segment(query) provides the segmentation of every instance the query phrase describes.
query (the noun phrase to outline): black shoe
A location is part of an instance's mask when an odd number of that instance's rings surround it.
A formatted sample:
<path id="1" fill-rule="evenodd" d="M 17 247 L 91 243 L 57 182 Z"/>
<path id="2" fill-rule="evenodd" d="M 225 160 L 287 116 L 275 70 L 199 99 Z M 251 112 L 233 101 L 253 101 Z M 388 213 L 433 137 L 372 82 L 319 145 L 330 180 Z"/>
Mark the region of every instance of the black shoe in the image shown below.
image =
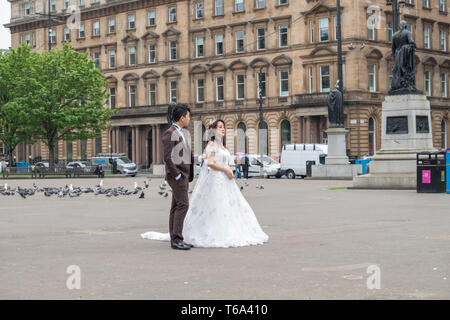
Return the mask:
<path id="1" fill-rule="evenodd" d="M 186 246 L 182 241 L 179 242 L 170 244 L 173 249 L 180 250 L 190 250 L 190 247 Z"/>
<path id="2" fill-rule="evenodd" d="M 182 241 L 184 245 L 189 247 L 190 248 L 195 247 L 191 244 L 189 244 L 183 241 Z"/>

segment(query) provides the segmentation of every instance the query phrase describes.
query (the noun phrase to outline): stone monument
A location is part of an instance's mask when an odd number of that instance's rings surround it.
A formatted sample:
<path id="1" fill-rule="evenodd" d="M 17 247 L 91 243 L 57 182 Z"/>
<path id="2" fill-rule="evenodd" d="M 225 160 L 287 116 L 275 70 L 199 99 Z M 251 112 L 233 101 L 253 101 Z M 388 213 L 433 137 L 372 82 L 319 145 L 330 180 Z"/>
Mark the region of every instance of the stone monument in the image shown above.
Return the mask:
<path id="1" fill-rule="evenodd" d="M 392 53 L 395 60 L 391 83 L 388 93 L 382 105 L 381 147 L 369 164 L 369 174 L 354 177 L 353 184 L 354 188 L 384 189 L 416 189 L 416 153 L 424 151 L 434 151 L 432 140 L 430 104 L 423 93 L 415 87 L 414 54 L 416 46 L 412 38 L 411 32 L 407 30 L 407 25 L 406 21 L 401 21 L 397 32 L 393 35 L 392 46 Z"/>
<path id="2" fill-rule="evenodd" d="M 361 165 L 350 165 L 346 152 L 346 135 L 349 131 L 345 128 L 344 121 L 343 98 L 342 93 L 339 89 L 339 79 L 334 88 L 330 93 L 328 97 L 328 117 L 330 124 L 329 128 L 326 130 L 328 138 L 328 153 L 325 159 L 325 165 L 318 165 L 312 166 L 312 178 L 317 179 L 351 179 L 359 172 L 361 172 Z"/>

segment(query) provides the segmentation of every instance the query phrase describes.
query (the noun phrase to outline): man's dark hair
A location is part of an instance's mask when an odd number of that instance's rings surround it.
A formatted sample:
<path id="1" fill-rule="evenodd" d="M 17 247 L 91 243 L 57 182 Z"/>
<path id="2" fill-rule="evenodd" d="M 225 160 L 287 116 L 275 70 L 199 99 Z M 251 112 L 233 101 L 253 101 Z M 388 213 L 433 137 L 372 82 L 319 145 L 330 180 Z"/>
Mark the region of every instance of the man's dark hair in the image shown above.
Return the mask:
<path id="1" fill-rule="evenodd" d="M 187 114 L 187 112 L 191 112 L 190 108 L 185 104 L 176 104 L 173 108 L 172 114 L 172 118 L 173 122 L 176 122 L 180 120 L 181 116 L 186 116 Z"/>

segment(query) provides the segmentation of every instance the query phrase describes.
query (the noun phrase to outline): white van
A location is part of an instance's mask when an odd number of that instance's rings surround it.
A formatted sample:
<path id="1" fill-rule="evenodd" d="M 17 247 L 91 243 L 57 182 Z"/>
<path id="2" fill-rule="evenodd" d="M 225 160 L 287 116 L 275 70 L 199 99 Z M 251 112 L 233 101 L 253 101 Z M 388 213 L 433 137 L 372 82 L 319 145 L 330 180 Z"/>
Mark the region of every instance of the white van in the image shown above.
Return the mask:
<path id="1" fill-rule="evenodd" d="M 288 145 L 283 145 L 280 159 L 281 169 L 281 174 L 290 179 L 295 179 L 296 176 L 300 176 L 303 178 L 307 175 L 306 162 L 309 161 L 315 161 L 315 164 L 325 164 L 325 158 L 327 154 L 328 145 L 322 144 L 286 144 Z"/>

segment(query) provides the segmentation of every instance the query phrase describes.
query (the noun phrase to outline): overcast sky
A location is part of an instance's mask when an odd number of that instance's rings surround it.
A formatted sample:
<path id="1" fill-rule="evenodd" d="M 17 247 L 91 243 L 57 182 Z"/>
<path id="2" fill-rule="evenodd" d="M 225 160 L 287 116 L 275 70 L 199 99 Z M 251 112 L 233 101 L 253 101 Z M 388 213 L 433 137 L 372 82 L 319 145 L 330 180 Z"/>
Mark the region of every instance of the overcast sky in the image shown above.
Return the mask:
<path id="1" fill-rule="evenodd" d="M 5 28 L 3 25 L 10 22 L 10 3 L 6 0 L 0 0 L 0 49 L 8 49 L 11 45 L 11 41 L 9 29 Z"/>

